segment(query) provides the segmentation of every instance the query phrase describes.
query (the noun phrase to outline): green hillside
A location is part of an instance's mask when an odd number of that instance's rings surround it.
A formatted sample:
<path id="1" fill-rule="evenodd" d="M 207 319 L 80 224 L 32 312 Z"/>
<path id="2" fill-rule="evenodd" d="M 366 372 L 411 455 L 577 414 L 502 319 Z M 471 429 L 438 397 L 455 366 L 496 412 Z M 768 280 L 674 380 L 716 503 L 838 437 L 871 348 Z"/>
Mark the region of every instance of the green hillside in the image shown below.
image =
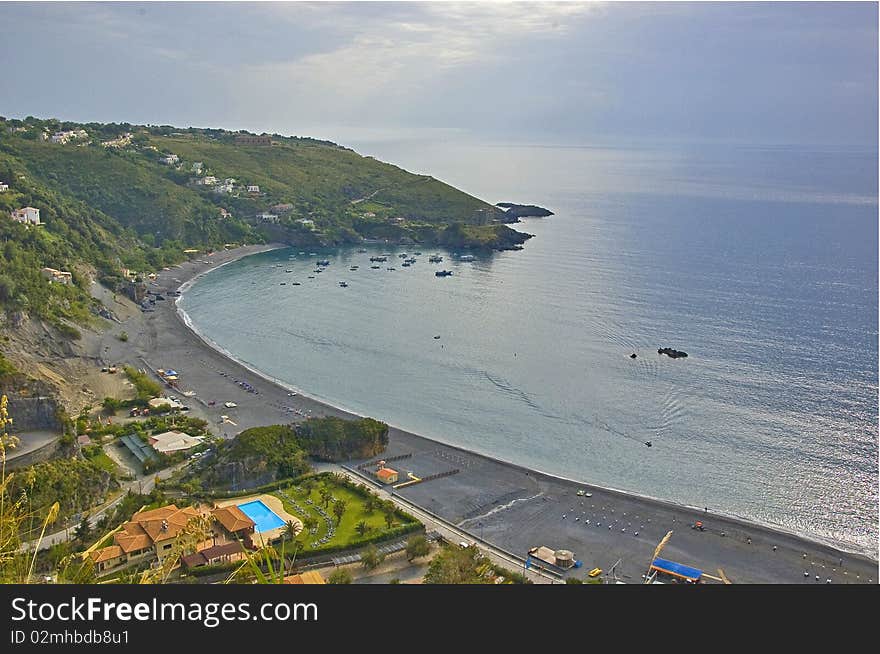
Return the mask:
<path id="1" fill-rule="evenodd" d="M 511 221 L 501 210 L 430 177 L 413 174 L 327 141 L 272 135 L 270 145 L 244 145 L 235 141 L 242 134 L 222 130 L 90 123 L 84 124 L 28 118 L 22 121 L 0 118 L 0 181 L 10 187 L 0 194 L 0 236 L 4 253 L 0 265 L 0 308 L 30 311 L 61 326 L 66 321 L 85 323 L 98 308 L 88 299 L 84 275 L 93 273 L 110 287 L 120 283 L 122 267 L 147 272 L 185 259 L 185 249 L 210 250 L 232 243 L 243 244 L 279 240 L 290 243 L 328 246 L 373 239 L 441 245 L 459 248 L 510 249 L 529 238 L 501 223 Z M 39 208 L 44 225 L 30 229 L 7 218 L 10 211 L 26 206 Z M 74 272 L 73 285 L 49 284 L 39 273 L 43 266 Z M 66 143 L 52 143 L 52 135 L 62 130 L 86 130 Z M 168 164 L 161 159 L 171 153 L 178 158 Z M 236 180 L 223 188 L 226 178 Z"/>

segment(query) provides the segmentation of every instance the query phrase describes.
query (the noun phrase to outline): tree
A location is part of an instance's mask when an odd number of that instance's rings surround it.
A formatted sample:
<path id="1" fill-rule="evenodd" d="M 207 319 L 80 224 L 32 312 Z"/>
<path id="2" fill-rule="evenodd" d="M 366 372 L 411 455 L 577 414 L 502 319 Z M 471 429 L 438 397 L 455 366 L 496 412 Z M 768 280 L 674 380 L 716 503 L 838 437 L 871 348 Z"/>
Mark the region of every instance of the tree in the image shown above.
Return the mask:
<path id="1" fill-rule="evenodd" d="M 384 518 L 387 528 L 389 529 L 393 526 L 394 520 L 394 516 L 392 512 L 388 512 L 384 514 Z"/>
<path id="2" fill-rule="evenodd" d="M 415 534 L 408 539 L 406 548 L 407 560 L 410 562 L 417 558 L 425 556 L 430 552 L 430 546 L 424 534 Z"/>
<path id="3" fill-rule="evenodd" d="M 364 568 L 371 570 L 376 568 L 384 561 L 385 555 L 379 552 L 375 545 L 370 544 L 361 554 L 361 562 Z"/>
<path id="4" fill-rule="evenodd" d="M 330 490 L 326 486 L 322 486 L 319 490 L 319 494 L 321 498 L 322 504 L 325 508 L 329 504 L 332 499 L 332 494 Z"/>
<path id="5" fill-rule="evenodd" d="M 347 569 L 339 568 L 328 576 L 327 581 L 331 584 L 352 584 L 352 576 Z"/>
<path id="6" fill-rule="evenodd" d="M 311 532 L 318 527 L 319 522 L 317 518 L 313 515 L 307 515 L 303 520 L 304 528 Z"/>
<path id="7" fill-rule="evenodd" d="M 91 534 L 92 530 L 87 517 L 84 515 L 80 523 L 76 528 L 74 533 L 76 540 L 85 543 Z"/>
<path id="8" fill-rule="evenodd" d="M 355 527 L 355 531 L 362 537 L 368 532 L 370 528 L 365 521 L 361 520 Z"/>
<path id="9" fill-rule="evenodd" d="M 370 515 L 374 512 L 376 505 L 376 498 L 371 494 L 364 500 L 363 505 L 364 512 L 366 515 Z"/>
<path id="10" fill-rule="evenodd" d="M 344 513 L 346 509 L 346 504 L 344 500 L 340 499 L 335 502 L 333 508 L 333 512 L 337 519 L 337 524 L 339 524 Z"/>
<path id="11" fill-rule="evenodd" d="M 298 534 L 299 534 L 303 527 L 299 524 L 289 519 L 286 524 L 282 533 L 283 537 L 287 540 L 295 540 Z"/>

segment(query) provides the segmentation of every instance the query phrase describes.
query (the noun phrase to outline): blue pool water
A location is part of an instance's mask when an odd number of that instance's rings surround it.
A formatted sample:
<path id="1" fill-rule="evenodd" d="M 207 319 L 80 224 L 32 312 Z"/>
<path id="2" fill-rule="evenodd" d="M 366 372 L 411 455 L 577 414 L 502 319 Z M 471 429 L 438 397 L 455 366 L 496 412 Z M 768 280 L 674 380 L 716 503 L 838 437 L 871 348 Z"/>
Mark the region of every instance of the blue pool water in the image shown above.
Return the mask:
<path id="1" fill-rule="evenodd" d="M 249 518 L 255 522 L 255 529 L 256 533 L 260 533 L 268 531 L 284 525 L 284 521 L 259 499 L 238 506 Z"/>

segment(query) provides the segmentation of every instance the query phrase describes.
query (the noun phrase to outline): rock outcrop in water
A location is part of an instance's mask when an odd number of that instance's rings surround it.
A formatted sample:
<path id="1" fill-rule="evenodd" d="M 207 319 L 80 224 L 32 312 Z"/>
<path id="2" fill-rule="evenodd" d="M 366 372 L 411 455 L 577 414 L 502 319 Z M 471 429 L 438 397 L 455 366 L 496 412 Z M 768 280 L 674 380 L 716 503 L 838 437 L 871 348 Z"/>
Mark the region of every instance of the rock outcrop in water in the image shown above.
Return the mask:
<path id="1" fill-rule="evenodd" d="M 502 202 L 495 205 L 505 210 L 505 216 L 517 219 L 525 217 L 545 217 L 555 215 L 551 211 L 545 208 L 534 205 L 523 205 L 506 202 Z"/>
<path id="2" fill-rule="evenodd" d="M 685 352 L 676 350 L 672 348 L 667 347 L 658 349 L 658 354 L 665 354 L 671 358 L 684 358 L 689 355 Z"/>

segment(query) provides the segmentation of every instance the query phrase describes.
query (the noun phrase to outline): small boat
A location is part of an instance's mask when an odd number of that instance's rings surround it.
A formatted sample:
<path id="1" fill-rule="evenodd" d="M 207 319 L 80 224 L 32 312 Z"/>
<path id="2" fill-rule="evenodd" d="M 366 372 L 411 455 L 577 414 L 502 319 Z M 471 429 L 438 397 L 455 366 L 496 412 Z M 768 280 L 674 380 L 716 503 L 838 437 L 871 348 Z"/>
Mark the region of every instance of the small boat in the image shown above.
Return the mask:
<path id="1" fill-rule="evenodd" d="M 322 273 L 323 271 L 323 269 L 317 269 L 313 272 L 318 273 Z"/>
<path id="2" fill-rule="evenodd" d="M 408 257 L 407 253 L 402 253 L 398 255 L 400 259 L 401 258 L 405 259 Z"/>
<path id="3" fill-rule="evenodd" d="M 300 255 L 304 255 L 305 253 L 304 251 L 300 251 L 299 253 Z"/>
<path id="4" fill-rule="evenodd" d="M 316 256 L 316 253 L 312 252 L 311 253 L 310 251 L 309 256 Z"/>
<path id="5" fill-rule="evenodd" d="M 460 255 L 459 258 L 460 261 L 473 261 L 475 260 L 475 256 L 473 255 Z"/>
<path id="6" fill-rule="evenodd" d="M 407 261 L 406 261 L 401 264 L 403 268 L 404 267 L 409 267 L 412 265 Z"/>
<path id="7" fill-rule="evenodd" d="M 633 352 L 630 356 L 631 359 L 633 359 L 637 358 L 637 355 L 634 353 Z"/>
<path id="8" fill-rule="evenodd" d="M 372 262 L 383 262 L 387 261 L 387 256 L 375 256 L 370 258 L 371 263 Z"/>
<path id="9" fill-rule="evenodd" d="M 280 285 L 286 285 L 286 282 L 281 282 Z"/>
<path id="10" fill-rule="evenodd" d="M 301 283 L 299 282 L 292 282 L 292 285 L 301 285 Z"/>
<path id="11" fill-rule="evenodd" d="M 374 265 L 375 266 L 371 266 L 371 269 L 380 269 L 380 266 Z"/>
<path id="12" fill-rule="evenodd" d="M 646 441 L 645 444 L 648 447 L 652 447 L 652 442 L 650 441 Z"/>
<path id="13" fill-rule="evenodd" d="M 348 286 L 347 282 L 343 281 L 339 281 L 339 286 L 344 288 L 348 287 Z"/>
<path id="14" fill-rule="evenodd" d="M 433 337 L 435 340 L 439 340 L 441 338 L 440 335 L 436 335 Z"/>
<path id="15" fill-rule="evenodd" d="M 393 267 L 388 267 L 387 270 L 390 271 L 394 271 L 397 269 Z"/>
<path id="16" fill-rule="evenodd" d="M 354 271 L 358 270 L 359 266 L 355 265 L 354 265 L 350 267 L 351 272 L 352 271 Z"/>
<path id="17" fill-rule="evenodd" d="M 323 259 L 316 262 L 316 265 L 321 266 L 328 266 L 330 265 L 330 261 L 326 259 Z"/>
<path id="18" fill-rule="evenodd" d="M 439 263 L 443 261 L 443 257 L 438 255 L 433 255 L 429 257 L 429 262 L 434 263 Z"/>
<path id="19" fill-rule="evenodd" d="M 287 273 L 291 273 L 294 271 L 291 269 L 286 269 L 285 272 Z"/>
<path id="20" fill-rule="evenodd" d="M 420 252 L 414 252 L 415 256 L 420 256 L 423 254 Z"/>
<path id="21" fill-rule="evenodd" d="M 365 249 L 359 249 L 358 252 L 361 253 L 365 253 L 368 251 Z"/>
<path id="22" fill-rule="evenodd" d="M 314 279 L 316 278 L 312 275 L 313 276 L 308 276 L 308 279 Z"/>
<path id="23" fill-rule="evenodd" d="M 410 257 L 412 258 L 405 259 L 406 262 L 411 264 L 415 264 L 416 263 L 416 259 L 414 257 Z"/>
<path id="24" fill-rule="evenodd" d="M 443 270 L 441 271 L 437 271 L 435 272 L 435 276 L 440 277 L 445 277 L 453 275 L 453 271 Z"/>

